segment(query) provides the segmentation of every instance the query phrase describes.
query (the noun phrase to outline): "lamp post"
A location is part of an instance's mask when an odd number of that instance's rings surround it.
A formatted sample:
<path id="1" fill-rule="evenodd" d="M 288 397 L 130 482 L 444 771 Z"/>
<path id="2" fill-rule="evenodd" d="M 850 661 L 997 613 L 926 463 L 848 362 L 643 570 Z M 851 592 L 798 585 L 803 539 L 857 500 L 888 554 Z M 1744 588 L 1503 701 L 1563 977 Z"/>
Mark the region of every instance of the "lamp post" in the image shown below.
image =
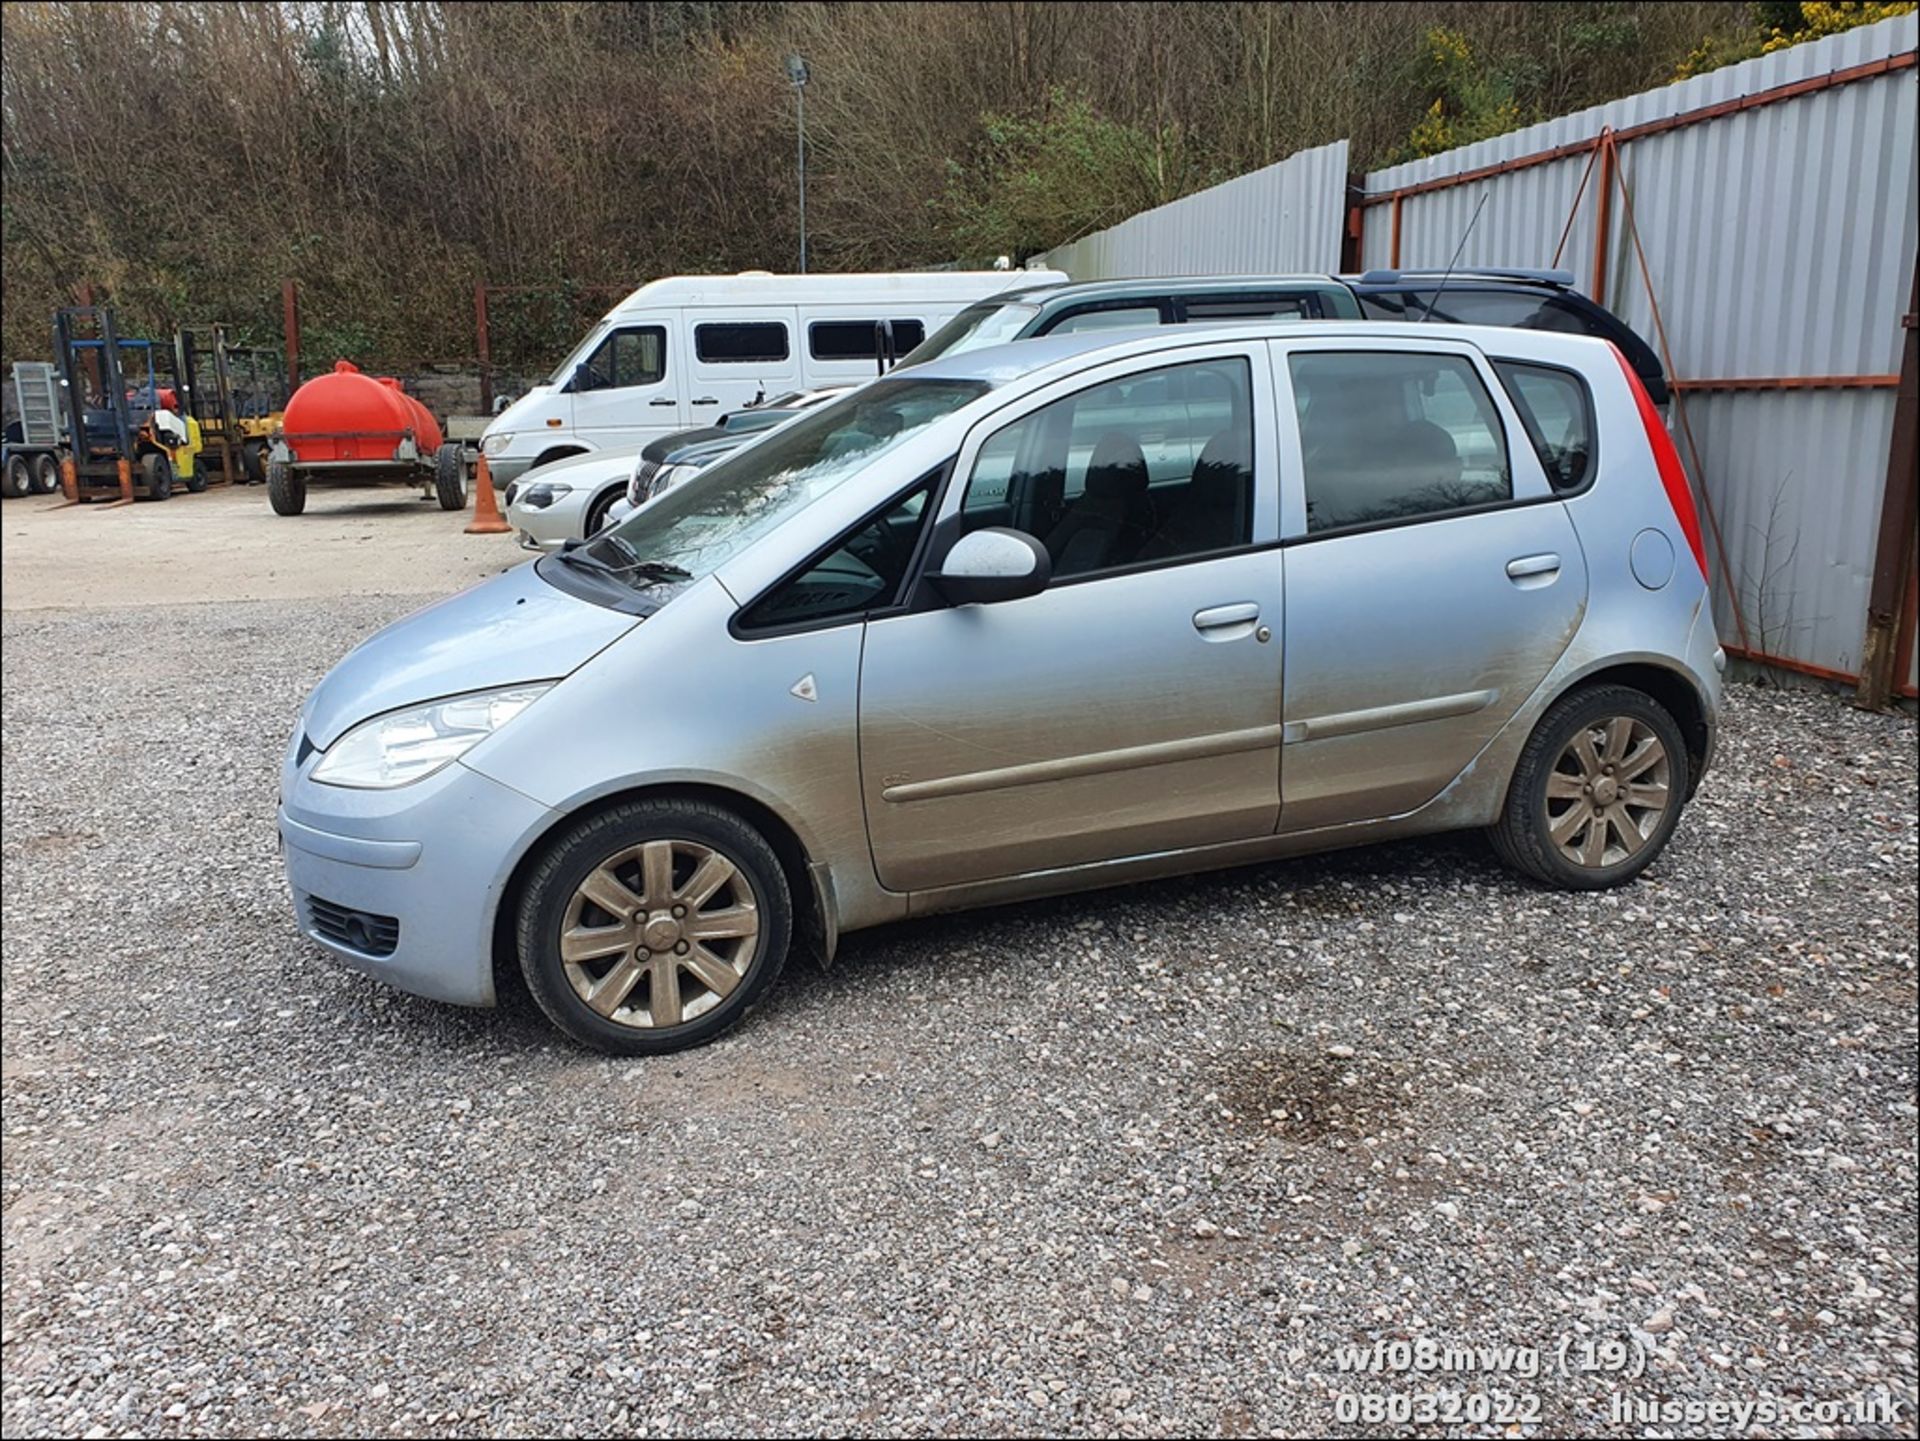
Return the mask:
<path id="1" fill-rule="evenodd" d="M 804 117 L 804 89 L 810 77 L 807 63 L 797 52 L 786 57 L 787 76 L 796 96 L 797 110 L 797 161 L 799 228 L 799 257 L 798 274 L 807 273 L 806 188 L 806 143 Z"/>

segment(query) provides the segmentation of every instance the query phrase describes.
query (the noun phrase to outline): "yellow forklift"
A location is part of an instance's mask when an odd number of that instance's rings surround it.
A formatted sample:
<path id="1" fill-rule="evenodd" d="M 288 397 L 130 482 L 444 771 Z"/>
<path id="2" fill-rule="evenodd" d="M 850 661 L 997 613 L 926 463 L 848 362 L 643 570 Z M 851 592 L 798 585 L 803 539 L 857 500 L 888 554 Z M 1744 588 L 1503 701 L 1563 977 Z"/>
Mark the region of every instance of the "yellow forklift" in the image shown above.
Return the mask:
<path id="1" fill-rule="evenodd" d="M 263 483 L 269 438 L 281 428 L 285 404 L 285 380 L 276 350 L 232 342 L 225 325 L 214 323 L 179 328 L 175 336 L 175 369 L 183 384 L 189 416 L 198 427 L 201 446 L 199 464 L 209 469 L 211 480 L 243 484 Z"/>

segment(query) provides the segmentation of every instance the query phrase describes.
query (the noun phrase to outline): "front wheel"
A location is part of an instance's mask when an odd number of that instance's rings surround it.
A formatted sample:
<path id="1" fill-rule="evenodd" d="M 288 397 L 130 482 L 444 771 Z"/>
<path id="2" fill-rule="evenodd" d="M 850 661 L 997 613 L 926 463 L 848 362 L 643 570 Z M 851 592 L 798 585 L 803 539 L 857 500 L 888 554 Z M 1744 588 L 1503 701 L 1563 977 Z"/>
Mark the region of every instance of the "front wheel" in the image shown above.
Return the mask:
<path id="1" fill-rule="evenodd" d="M 765 839 L 737 816 L 719 807 L 692 801 L 640 801 L 622 805 L 579 824 L 556 840 L 528 878 L 518 913 L 519 960 L 531 994 L 553 1024 L 584 1045 L 623 1056 L 665 1053 L 706 1043 L 740 1021 L 772 985 L 787 957 L 793 914 L 784 870 Z"/>
<path id="2" fill-rule="evenodd" d="M 138 464 L 141 485 L 150 500 L 160 501 L 169 498 L 173 491 L 174 473 L 170 459 L 164 453 L 149 451 L 139 457 Z"/>
<path id="3" fill-rule="evenodd" d="M 1674 831 L 1689 787 L 1689 759 L 1679 727 L 1665 708 L 1641 691 L 1618 685 L 1599 685 L 1567 695 L 1548 710 L 1525 747 L 1515 770 L 1504 811 L 1491 832 L 1495 850 L 1507 864 L 1547 884 L 1566 889 L 1592 890 L 1618 886 L 1634 878 L 1659 855 Z"/>
<path id="4" fill-rule="evenodd" d="M 448 442 L 441 445 L 435 454 L 435 491 L 440 508 L 445 511 L 459 511 L 465 508 L 467 495 L 464 446 L 456 442 Z"/>

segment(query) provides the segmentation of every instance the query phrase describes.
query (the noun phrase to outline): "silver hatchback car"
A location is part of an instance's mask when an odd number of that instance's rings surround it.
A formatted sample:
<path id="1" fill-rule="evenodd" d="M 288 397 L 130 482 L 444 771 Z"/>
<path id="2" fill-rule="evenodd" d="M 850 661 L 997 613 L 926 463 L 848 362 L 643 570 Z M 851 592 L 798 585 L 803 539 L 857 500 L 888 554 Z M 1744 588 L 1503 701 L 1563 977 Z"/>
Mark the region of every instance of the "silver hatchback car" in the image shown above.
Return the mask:
<path id="1" fill-rule="evenodd" d="M 667 1051 L 711 1039 L 750 1011 L 796 948 L 830 959 L 841 933 L 904 917 L 1444 830 L 1486 827 L 1504 860 L 1547 885 L 1595 889 L 1631 880 L 1663 849 L 1712 755 L 1722 666 L 1688 484 L 1657 413 L 1616 351 L 1602 341 L 1533 331 L 1344 322 L 1066 336 L 951 356 L 874 382 L 725 460 L 584 546 L 528 564 L 388 627 L 345 658 L 308 699 L 284 762 L 280 831 L 299 926 L 344 961 L 407 990 L 454 1003 L 492 1004 L 497 965 L 516 965 L 547 1016 L 580 1042 L 623 1054 Z"/>

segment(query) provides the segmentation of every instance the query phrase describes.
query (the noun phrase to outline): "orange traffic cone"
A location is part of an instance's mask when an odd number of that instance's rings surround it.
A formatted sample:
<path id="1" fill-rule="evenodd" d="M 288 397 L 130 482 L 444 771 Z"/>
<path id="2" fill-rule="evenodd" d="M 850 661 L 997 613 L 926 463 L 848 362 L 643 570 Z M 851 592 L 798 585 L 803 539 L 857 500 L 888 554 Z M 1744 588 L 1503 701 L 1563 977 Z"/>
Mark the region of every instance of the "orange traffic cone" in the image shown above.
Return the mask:
<path id="1" fill-rule="evenodd" d="M 510 533 L 511 528 L 499 509 L 486 457 L 482 454 L 477 461 L 475 482 L 477 491 L 474 519 L 465 529 L 465 533 L 472 534 Z"/>

